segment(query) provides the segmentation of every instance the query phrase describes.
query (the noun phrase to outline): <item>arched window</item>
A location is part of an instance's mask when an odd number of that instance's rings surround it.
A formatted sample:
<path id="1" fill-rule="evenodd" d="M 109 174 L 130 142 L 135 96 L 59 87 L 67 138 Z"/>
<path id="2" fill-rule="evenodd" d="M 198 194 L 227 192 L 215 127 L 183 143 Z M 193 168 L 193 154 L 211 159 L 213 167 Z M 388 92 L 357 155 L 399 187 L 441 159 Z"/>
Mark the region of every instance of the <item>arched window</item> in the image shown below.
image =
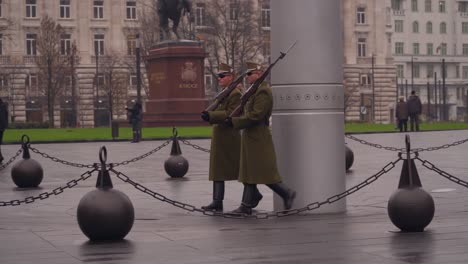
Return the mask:
<path id="1" fill-rule="evenodd" d="M 446 34 L 447 32 L 447 26 L 445 22 L 441 22 L 440 25 L 440 33 L 442 34 Z"/>
<path id="2" fill-rule="evenodd" d="M 413 33 L 419 33 L 419 23 L 416 21 L 414 21 L 413 24 Z"/>
<path id="3" fill-rule="evenodd" d="M 432 34 L 432 30 L 433 32 L 432 27 L 432 22 L 427 22 L 426 25 L 426 33 L 431 34 Z"/>

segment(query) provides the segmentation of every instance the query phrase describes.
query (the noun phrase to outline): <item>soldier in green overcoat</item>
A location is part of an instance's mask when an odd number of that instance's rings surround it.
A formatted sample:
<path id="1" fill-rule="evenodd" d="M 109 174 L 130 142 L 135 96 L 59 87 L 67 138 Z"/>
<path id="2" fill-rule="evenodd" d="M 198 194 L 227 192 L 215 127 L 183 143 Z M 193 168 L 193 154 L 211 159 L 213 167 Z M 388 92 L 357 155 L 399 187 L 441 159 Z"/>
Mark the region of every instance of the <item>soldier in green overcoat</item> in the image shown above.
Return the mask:
<path id="1" fill-rule="evenodd" d="M 213 130 L 210 153 L 209 181 L 213 181 L 213 202 L 206 206 L 202 206 L 203 210 L 223 211 L 223 204 L 225 185 L 225 181 L 237 180 L 239 173 L 240 147 L 240 131 L 227 126 L 223 122 L 240 103 L 241 91 L 240 85 L 232 91 L 226 99 L 224 99 L 214 111 L 202 112 L 202 119 L 213 125 Z M 232 68 L 228 64 L 221 63 L 218 68 L 218 81 L 221 87 L 225 89 L 232 83 L 235 76 Z M 260 193 L 256 191 L 257 199 L 259 202 L 262 197 Z"/>
<path id="2" fill-rule="evenodd" d="M 232 125 L 236 129 L 243 129 L 241 140 L 241 153 L 239 181 L 244 183 L 244 192 L 241 206 L 231 213 L 251 214 L 253 206 L 256 203 L 255 192 L 257 184 L 265 184 L 283 199 L 285 209 L 291 209 L 295 196 L 295 192 L 287 187 L 281 180 L 277 167 L 276 158 L 269 122 L 273 107 L 273 100 L 271 88 L 265 81 L 258 88 L 255 94 L 250 97 L 245 105 L 242 116 L 238 117 L 227 118 L 225 121 L 228 125 Z M 264 70 L 262 66 L 252 62 L 248 62 L 247 67 L 248 71 L 247 80 L 249 84 L 253 84 L 262 74 Z"/>

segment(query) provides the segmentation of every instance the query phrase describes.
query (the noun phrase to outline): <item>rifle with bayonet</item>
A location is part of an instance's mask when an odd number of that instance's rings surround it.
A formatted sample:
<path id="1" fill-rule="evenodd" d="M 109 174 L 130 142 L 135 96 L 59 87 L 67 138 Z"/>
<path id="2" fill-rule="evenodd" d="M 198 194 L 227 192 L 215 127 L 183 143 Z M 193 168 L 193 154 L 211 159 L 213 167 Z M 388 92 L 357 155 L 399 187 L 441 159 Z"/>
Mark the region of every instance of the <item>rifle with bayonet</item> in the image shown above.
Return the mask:
<path id="1" fill-rule="evenodd" d="M 239 75 L 234 81 L 229 84 L 227 88 L 224 89 L 216 95 L 214 102 L 207 107 L 204 111 L 209 112 L 207 111 L 212 111 L 216 109 L 231 93 L 243 80 L 244 76 L 248 73 L 246 72 L 243 73 Z"/>
<path id="2" fill-rule="evenodd" d="M 272 63 L 268 66 L 268 67 L 256 81 L 252 84 L 251 85 L 241 97 L 240 100 L 241 100 L 240 104 L 236 107 L 230 115 L 231 118 L 240 116 L 242 114 L 244 107 L 251 96 L 255 94 L 258 88 L 264 81 L 278 61 L 284 58 L 289 51 L 294 47 L 297 41 L 296 41 L 288 48 L 286 52 L 280 52 L 280 56 Z"/>

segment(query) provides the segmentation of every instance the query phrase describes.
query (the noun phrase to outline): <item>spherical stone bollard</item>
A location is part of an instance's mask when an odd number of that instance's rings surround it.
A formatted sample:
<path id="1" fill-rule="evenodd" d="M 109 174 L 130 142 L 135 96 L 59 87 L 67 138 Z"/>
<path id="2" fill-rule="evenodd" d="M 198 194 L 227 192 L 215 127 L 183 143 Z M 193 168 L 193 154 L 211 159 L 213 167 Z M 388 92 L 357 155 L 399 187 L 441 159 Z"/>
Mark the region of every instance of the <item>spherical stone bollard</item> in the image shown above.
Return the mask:
<path id="1" fill-rule="evenodd" d="M 184 176 L 188 171 L 189 165 L 188 161 L 181 155 L 182 153 L 178 140 L 177 134 L 177 130 L 174 126 L 173 131 L 172 144 L 170 156 L 165 162 L 164 165 L 165 170 L 168 175 L 173 178 L 180 178 Z"/>
<path id="2" fill-rule="evenodd" d="M 388 202 L 388 214 L 393 224 L 403 231 L 406 232 L 420 232 L 424 231 L 424 228 L 430 224 L 433 218 L 435 209 L 433 198 L 424 189 L 417 187 L 411 188 L 402 188 L 395 191 L 391 196 Z"/>
<path id="3" fill-rule="evenodd" d="M 347 146 L 345 144 L 345 151 L 346 171 L 348 171 L 351 167 L 353 165 L 354 159 L 354 154 L 352 150 Z"/>
<path id="4" fill-rule="evenodd" d="M 42 182 L 43 176 L 43 169 L 41 165 L 35 160 L 31 159 L 29 151 L 30 140 L 27 135 L 23 135 L 21 139 L 22 143 L 23 155 L 23 160 L 19 161 L 12 167 L 11 172 L 11 176 L 14 183 L 20 188 L 34 188 L 38 186 Z"/>
<path id="5" fill-rule="evenodd" d="M 134 208 L 129 198 L 123 192 L 113 189 L 113 187 L 109 172 L 106 167 L 105 161 L 107 158 L 107 150 L 103 146 L 100 151 L 101 168 L 96 185 L 97 189 L 88 193 L 81 199 L 77 208 L 77 218 L 79 226 L 83 233 L 92 241 L 113 240 L 122 240 L 129 232 L 133 225 L 135 217 Z"/>
<path id="6" fill-rule="evenodd" d="M 183 177 L 187 172 L 189 167 L 189 164 L 187 160 L 181 155 L 174 155 L 172 156 L 171 156 L 165 161 L 164 166 L 166 172 L 170 177 L 177 178 Z"/>
<path id="7" fill-rule="evenodd" d="M 134 208 L 129 198 L 123 193 L 117 190 L 109 188 L 104 189 L 96 189 L 86 194 L 80 201 L 77 210 L 77 217 L 79 226 L 83 233 L 92 241 L 109 240 L 121 240 L 127 235 L 133 226 L 134 218 Z"/>
<path id="8" fill-rule="evenodd" d="M 12 168 L 11 172 L 11 176 L 14 183 L 20 188 L 31 188 L 38 187 L 42 181 L 43 177 L 43 170 L 40 164 L 36 160 L 32 159 L 23 159 L 15 164 Z"/>

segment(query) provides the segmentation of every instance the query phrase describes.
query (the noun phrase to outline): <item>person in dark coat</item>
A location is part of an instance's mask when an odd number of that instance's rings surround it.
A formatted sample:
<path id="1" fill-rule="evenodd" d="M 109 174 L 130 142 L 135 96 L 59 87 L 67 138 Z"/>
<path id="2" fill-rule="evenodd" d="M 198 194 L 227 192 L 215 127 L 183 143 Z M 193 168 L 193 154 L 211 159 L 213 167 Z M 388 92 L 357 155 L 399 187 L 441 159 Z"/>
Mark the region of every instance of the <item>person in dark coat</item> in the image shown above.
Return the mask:
<path id="1" fill-rule="evenodd" d="M 407 102 L 408 109 L 408 113 L 410 120 L 410 125 L 411 131 L 415 131 L 415 127 L 417 132 L 418 130 L 419 132 L 419 122 L 420 124 L 419 115 L 421 114 L 422 110 L 422 104 L 419 98 L 415 93 L 415 91 L 412 91 L 410 96 Z"/>
<path id="2" fill-rule="evenodd" d="M 402 132 L 404 131 L 407 132 L 408 110 L 408 107 L 406 102 L 405 102 L 403 97 L 400 97 L 399 101 L 396 108 L 396 116 L 398 123 L 398 127 L 401 133 Z"/>
<path id="3" fill-rule="evenodd" d="M 292 207 L 296 192 L 286 186 L 282 181 L 277 168 L 276 156 L 270 128 L 269 127 L 269 119 L 272 113 L 273 105 L 273 98 L 270 86 L 264 81 L 257 90 L 255 94 L 250 97 L 244 108 L 243 113 L 240 117 L 227 118 L 225 121 L 228 125 L 232 125 L 236 129 L 243 129 L 241 137 L 241 153 L 239 181 L 244 184 L 244 189 L 241 206 L 230 213 L 237 214 L 252 214 L 252 209 L 255 202 L 256 184 L 265 184 L 283 199 L 284 205 L 284 209 L 288 210 Z M 247 80 L 249 84 L 253 84 L 262 74 L 264 70 L 262 66 L 252 62 L 248 62 L 247 67 L 248 71 Z"/>
<path id="4" fill-rule="evenodd" d="M 226 99 L 224 99 L 214 111 L 202 112 L 201 116 L 203 120 L 208 122 L 213 125 L 213 132 L 211 141 L 210 154 L 209 181 L 213 181 L 213 200 L 208 206 L 202 206 L 202 209 L 213 211 L 222 211 L 225 189 L 225 181 L 237 180 L 239 175 L 240 147 L 240 135 L 239 131 L 225 125 L 224 121 L 240 103 L 241 91 L 240 85 L 233 90 Z M 228 64 L 220 63 L 217 74 L 219 85 L 225 90 L 233 81 L 235 77 L 233 69 Z M 257 190 L 257 204 L 263 197 Z"/>
<path id="5" fill-rule="evenodd" d="M 6 104 L 4 103 L 2 99 L 0 99 L 0 147 L 3 143 L 3 139 L 4 131 L 7 129 L 8 125 L 8 112 Z M 1 152 L 1 146 L 0 149 L 0 161 L 1 163 L 4 159 L 4 158 Z"/>
<path id="6" fill-rule="evenodd" d="M 142 107 L 141 102 L 137 101 L 133 106 L 132 108 L 124 108 L 128 111 L 129 115 L 129 122 L 132 126 L 133 136 L 132 143 L 138 143 L 141 139 L 141 131 L 142 111 Z"/>

